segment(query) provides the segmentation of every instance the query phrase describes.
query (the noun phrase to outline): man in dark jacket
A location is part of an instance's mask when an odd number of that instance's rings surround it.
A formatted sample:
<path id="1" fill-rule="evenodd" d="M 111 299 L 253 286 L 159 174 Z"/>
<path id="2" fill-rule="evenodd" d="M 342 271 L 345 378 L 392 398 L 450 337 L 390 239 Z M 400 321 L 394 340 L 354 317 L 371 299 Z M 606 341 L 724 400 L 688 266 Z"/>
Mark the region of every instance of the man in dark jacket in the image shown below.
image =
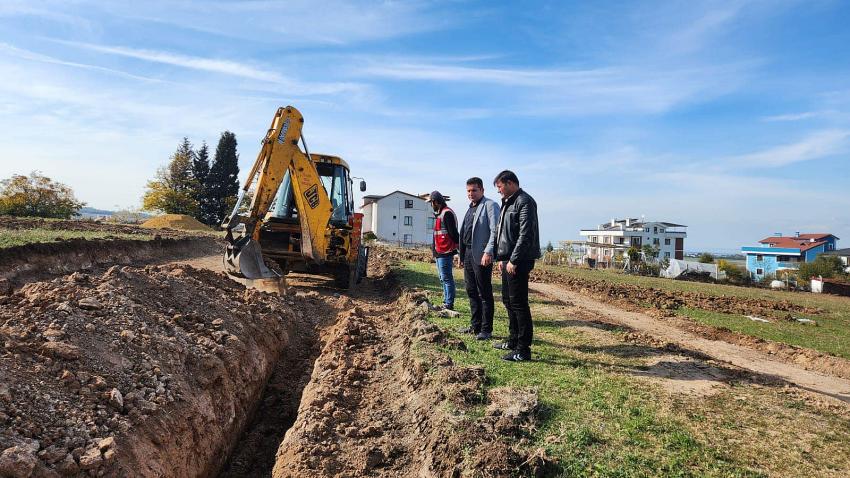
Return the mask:
<path id="1" fill-rule="evenodd" d="M 526 361 L 531 359 L 531 347 L 533 332 L 533 327 L 528 298 L 528 285 L 529 275 L 534 266 L 534 262 L 540 255 L 538 219 L 536 203 L 533 198 L 519 187 L 519 181 L 515 173 L 506 169 L 496 176 L 494 184 L 502 197 L 502 204 L 497 233 L 495 259 L 502 274 L 502 296 L 509 318 L 509 336 L 506 342 L 494 345 L 494 348 L 511 351 L 502 358 L 511 361 Z"/>

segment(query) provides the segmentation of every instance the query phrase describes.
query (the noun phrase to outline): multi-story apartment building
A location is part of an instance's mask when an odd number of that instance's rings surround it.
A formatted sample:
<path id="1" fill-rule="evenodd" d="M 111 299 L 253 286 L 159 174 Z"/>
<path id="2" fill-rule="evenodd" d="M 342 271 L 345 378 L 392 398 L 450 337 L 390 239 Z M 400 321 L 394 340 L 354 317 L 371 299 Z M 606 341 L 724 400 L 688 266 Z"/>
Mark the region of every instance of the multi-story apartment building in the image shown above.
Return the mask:
<path id="1" fill-rule="evenodd" d="M 647 244 L 658 249 L 659 253 L 659 259 L 677 259 L 682 260 L 684 256 L 684 240 L 687 234 L 685 225 L 659 221 L 647 221 L 643 219 L 628 218 L 624 219 L 612 219 L 609 223 L 601 224 L 595 229 L 580 229 L 580 235 L 586 238 L 586 257 L 594 260 L 598 263 L 610 263 L 616 258 L 621 257 L 630 247 L 634 246 L 640 249 Z"/>

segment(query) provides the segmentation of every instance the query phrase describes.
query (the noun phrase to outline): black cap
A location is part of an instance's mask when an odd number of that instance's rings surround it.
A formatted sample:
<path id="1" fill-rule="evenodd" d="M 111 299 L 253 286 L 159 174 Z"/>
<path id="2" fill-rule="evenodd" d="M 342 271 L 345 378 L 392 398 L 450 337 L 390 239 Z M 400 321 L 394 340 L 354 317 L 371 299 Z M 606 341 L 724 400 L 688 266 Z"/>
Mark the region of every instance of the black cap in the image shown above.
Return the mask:
<path id="1" fill-rule="evenodd" d="M 445 202 L 445 198 L 444 197 L 440 192 L 435 190 L 431 192 L 427 200 L 429 202 L 433 202 L 435 201 L 443 203 Z"/>

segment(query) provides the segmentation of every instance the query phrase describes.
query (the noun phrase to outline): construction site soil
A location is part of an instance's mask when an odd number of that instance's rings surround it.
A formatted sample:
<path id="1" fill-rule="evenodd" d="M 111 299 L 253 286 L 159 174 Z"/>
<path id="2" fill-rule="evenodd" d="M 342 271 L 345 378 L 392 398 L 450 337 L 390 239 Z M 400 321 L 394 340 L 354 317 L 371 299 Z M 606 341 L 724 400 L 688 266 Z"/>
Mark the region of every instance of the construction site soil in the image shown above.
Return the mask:
<path id="1" fill-rule="evenodd" d="M 728 329 L 701 324 L 687 317 L 676 314 L 679 308 L 691 308 L 723 313 L 765 317 L 775 320 L 793 320 L 799 316 L 816 317 L 824 312 L 821 308 L 804 307 L 785 300 L 770 300 L 732 296 L 721 296 L 682 291 L 672 292 L 649 287 L 574 277 L 543 269 L 534 269 L 529 280 L 533 282 L 554 285 L 629 311 L 638 311 L 660 319 L 682 330 L 706 339 L 723 341 L 767 353 L 776 360 L 800 366 L 806 369 L 845 379 L 850 379 L 850 360 L 809 349 L 763 339 L 735 332 Z M 404 249 L 392 248 L 387 252 L 398 260 L 429 262 L 433 260 L 429 252 L 421 249 Z"/>
<path id="2" fill-rule="evenodd" d="M 123 234 L 120 238 L 85 239 L 81 238 L 50 242 L 39 242 L 6 248 L 0 254 L 0 295 L 25 283 L 64 275 L 76 271 L 101 272 L 114 265 L 143 265 L 165 261 L 170 258 L 206 256 L 220 250 L 222 246 L 220 240 L 214 235 L 167 229 L 157 230 L 151 240 L 152 230 L 132 225 L 108 224 L 91 221 L 81 221 L 77 220 L 63 221 L 0 216 L 0 230 L 17 230 L 40 229 Z M 139 239 L 125 238 L 138 234 Z"/>
<path id="3" fill-rule="evenodd" d="M 648 287 L 625 284 L 617 284 L 601 280 L 579 279 L 544 270 L 534 270 L 530 279 L 535 282 L 555 285 L 619 307 L 626 310 L 639 311 L 664 320 L 681 329 L 710 340 L 719 340 L 766 352 L 777 359 L 785 362 L 799 365 L 808 370 L 812 370 L 850 380 L 850 360 L 808 349 L 738 333 L 725 328 L 708 326 L 676 314 L 678 308 L 685 307 L 724 313 L 768 317 L 778 320 L 792 320 L 800 315 L 815 316 L 824 312 L 821 308 L 803 307 L 786 300 L 771 300 L 726 296 L 718 296 L 689 292 L 670 292 Z"/>
<path id="4" fill-rule="evenodd" d="M 529 390 L 492 390 L 485 395 L 483 369 L 456 366 L 438 347 L 463 347 L 427 319 L 429 305 L 424 293 L 401 290 L 393 281 L 389 254 L 378 251 L 372 255 L 369 276 L 359 290 L 347 296 L 318 282 L 297 284 L 284 296 L 248 289 L 219 272 L 172 261 L 191 263 L 198 250 L 171 250 L 146 260 L 172 262 L 135 268 L 118 262 L 102 271 L 93 266 L 40 282 L 26 280 L 27 275 L 16 274 L 17 283 L 0 294 L 0 476 L 473 476 L 504 476 L 517 473 L 543 473 L 546 460 L 524 448 L 526 433 L 534 427 L 537 405 L 536 393 Z M 33 248 L 27 260 L 42 264 L 65 262 L 84 246 L 69 240 L 66 249 Z M 3 275 L 22 264 L 13 261 L 0 265 Z M 120 240 L 110 244 L 123 249 Z"/>

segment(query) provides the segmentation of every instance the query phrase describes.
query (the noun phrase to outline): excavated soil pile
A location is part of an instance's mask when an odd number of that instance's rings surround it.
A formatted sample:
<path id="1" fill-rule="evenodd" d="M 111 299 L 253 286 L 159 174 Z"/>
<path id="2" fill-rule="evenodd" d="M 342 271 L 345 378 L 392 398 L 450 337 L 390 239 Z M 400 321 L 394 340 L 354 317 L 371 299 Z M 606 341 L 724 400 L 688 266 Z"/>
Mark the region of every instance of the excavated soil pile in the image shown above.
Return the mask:
<path id="1" fill-rule="evenodd" d="M 212 232 L 212 229 L 190 216 L 179 214 L 167 214 L 152 218 L 141 224 L 141 227 L 152 229 L 169 229 L 189 231 L 197 231 Z"/>
<path id="2" fill-rule="evenodd" d="M 649 307 L 661 312 L 660 315 L 672 316 L 675 310 L 681 307 L 693 308 L 729 314 L 751 315 L 791 320 L 798 314 L 813 315 L 822 313 L 823 309 L 801 306 L 786 300 L 767 300 L 752 298 L 725 296 L 716 296 L 699 293 L 681 291 L 675 293 L 649 287 L 613 283 L 601 280 L 578 279 L 543 270 L 533 270 L 530 279 L 535 282 L 558 284 L 570 290 L 609 300 L 616 300 L 644 307 Z"/>
<path id="3" fill-rule="evenodd" d="M 533 391 L 495 389 L 485 394 L 483 369 L 459 366 L 434 346 L 462 348 L 463 342 L 450 339 L 444 331 L 426 320 L 429 308 L 424 294 L 418 293 L 367 308 L 356 305 L 325 333 L 323 349 L 316 362 L 310 382 L 304 390 L 297 419 L 278 450 L 272 477 L 338 476 L 418 477 L 423 476 L 507 476 L 542 473 L 545 465 L 541 459 L 530 459 L 528 450 L 523 449 L 526 434 L 534 426 L 537 398 Z"/>
<path id="4" fill-rule="evenodd" d="M 0 476 L 211 476 L 221 467 L 282 353 L 311 347 L 306 338 L 314 327 L 311 302 L 301 298 L 282 298 L 245 288 L 217 273 L 174 265 L 134 268 L 114 266 L 98 277 L 79 273 L 47 282 L 30 283 L 0 301 Z"/>
<path id="5" fill-rule="evenodd" d="M 370 259 L 375 256 L 379 257 L 380 259 L 401 261 L 404 260 L 422 262 L 433 262 L 433 256 L 430 250 L 419 248 L 403 248 L 381 245 L 372 245 L 373 252 L 370 255 Z"/>

